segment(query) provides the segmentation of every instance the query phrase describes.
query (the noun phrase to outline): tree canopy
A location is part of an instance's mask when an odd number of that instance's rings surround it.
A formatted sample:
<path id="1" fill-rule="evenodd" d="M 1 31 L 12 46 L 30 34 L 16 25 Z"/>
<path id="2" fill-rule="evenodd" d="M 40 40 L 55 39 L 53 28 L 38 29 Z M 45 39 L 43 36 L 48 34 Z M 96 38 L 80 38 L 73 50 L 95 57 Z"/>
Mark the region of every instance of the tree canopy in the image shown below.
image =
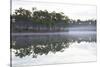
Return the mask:
<path id="1" fill-rule="evenodd" d="M 32 8 L 32 11 L 26 9 L 20 8 L 18 10 L 17 8 L 12 16 L 17 20 L 15 21 L 30 21 L 38 23 L 43 24 L 51 25 L 58 22 L 63 22 L 61 21 L 66 22 L 68 22 L 69 19 L 67 15 L 66 17 L 63 12 L 57 13 L 54 11 L 50 12 L 46 10 L 37 10 L 36 8 Z"/>

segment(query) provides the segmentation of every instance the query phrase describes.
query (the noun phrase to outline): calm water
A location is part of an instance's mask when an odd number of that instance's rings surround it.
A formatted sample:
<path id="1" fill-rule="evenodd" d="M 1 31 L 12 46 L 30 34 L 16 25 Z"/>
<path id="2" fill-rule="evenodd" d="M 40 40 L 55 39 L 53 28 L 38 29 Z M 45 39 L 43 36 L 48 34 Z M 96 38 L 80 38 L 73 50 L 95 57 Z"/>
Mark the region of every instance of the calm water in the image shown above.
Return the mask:
<path id="1" fill-rule="evenodd" d="M 12 34 L 12 47 L 11 45 L 12 53 L 12 66 L 14 67 L 18 67 L 24 65 L 35 65 L 48 64 L 65 63 L 77 62 L 81 62 L 96 61 L 96 31 L 70 31 L 68 32 L 63 32 L 47 33 L 22 33 L 22 34 L 20 33 Z"/>

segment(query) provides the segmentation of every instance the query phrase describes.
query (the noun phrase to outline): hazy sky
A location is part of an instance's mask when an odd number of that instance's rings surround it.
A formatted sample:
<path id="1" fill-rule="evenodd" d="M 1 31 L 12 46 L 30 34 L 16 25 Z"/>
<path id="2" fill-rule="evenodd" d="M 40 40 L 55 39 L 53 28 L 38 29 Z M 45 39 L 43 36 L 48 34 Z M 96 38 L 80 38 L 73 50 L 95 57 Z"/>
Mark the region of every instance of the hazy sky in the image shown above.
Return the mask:
<path id="1" fill-rule="evenodd" d="M 71 19 L 79 19 L 83 20 L 92 19 L 96 19 L 96 6 L 90 5 L 85 5 L 71 4 L 66 4 L 68 3 L 64 4 L 66 3 L 58 4 L 60 3 L 55 3 L 51 2 L 53 3 L 47 2 L 41 2 L 34 0 L 36 1 L 32 0 L 12 0 L 12 12 L 16 9 L 20 7 L 31 10 L 32 7 L 35 7 L 40 10 L 47 10 L 51 12 L 53 11 L 58 12 L 62 12 L 66 15 Z"/>

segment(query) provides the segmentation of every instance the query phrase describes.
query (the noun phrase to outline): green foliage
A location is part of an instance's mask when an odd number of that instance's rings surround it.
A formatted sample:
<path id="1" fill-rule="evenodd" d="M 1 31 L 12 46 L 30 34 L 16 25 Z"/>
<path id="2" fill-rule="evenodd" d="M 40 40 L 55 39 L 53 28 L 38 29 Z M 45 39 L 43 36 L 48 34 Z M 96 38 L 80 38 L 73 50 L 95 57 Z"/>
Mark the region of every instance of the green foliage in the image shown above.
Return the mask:
<path id="1" fill-rule="evenodd" d="M 36 23 L 45 24 L 49 26 L 50 26 L 58 22 L 58 21 L 67 22 L 68 22 L 69 17 L 68 19 L 68 17 L 63 15 L 65 13 L 60 12 L 62 13 L 56 13 L 55 11 L 51 12 L 49 12 L 46 10 L 42 11 L 44 10 L 37 10 L 36 8 L 32 8 L 32 11 L 31 11 L 21 8 L 17 9 L 16 9 L 13 15 L 15 17 L 16 21 L 31 21 Z"/>
<path id="2" fill-rule="evenodd" d="M 13 15 L 17 21 L 21 20 L 28 21 L 31 19 L 31 12 L 28 10 L 21 8 L 17 9 L 16 9 L 14 14 Z"/>

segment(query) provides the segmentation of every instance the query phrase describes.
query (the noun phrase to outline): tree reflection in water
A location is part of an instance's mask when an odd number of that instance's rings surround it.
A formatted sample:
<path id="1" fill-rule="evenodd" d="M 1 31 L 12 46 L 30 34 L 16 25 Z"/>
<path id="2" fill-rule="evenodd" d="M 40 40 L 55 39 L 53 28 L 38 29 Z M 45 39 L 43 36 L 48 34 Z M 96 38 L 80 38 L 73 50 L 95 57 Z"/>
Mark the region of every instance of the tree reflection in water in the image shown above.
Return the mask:
<path id="1" fill-rule="evenodd" d="M 33 58 L 36 58 L 38 56 L 36 55 L 41 55 L 45 54 L 46 55 L 50 52 L 55 53 L 59 51 L 62 52 L 64 51 L 64 48 L 68 48 L 69 46 L 68 41 L 67 40 L 59 39 L 55 39 L 54 37 L 54 39 L 51 37 L 46 36 L 48 37 L 46 38 L 42 38 L 38 36 L 37 37 L 39 38 L 34 38 L 34 36 L 32 40 L 31 38 L 33 37 L 23 36 L 25 37 L 21 37 L 21 39 L 19 36 L 17 40 L 17 37 L 13 37 L 16 39 L 12 41 L 12 43 L 11 48 L 15 50 L 15 52 L 14 50 L 15 56 L 20 56 L 18 57 L 22 58 L 26 56 L 32 55 Z"/>
<path id="2" fill-rule="evenodd" d="M 50 52 L 54 53 L 55 54 L 57 52 L 63 52 L 65 48 L 68 48 L 70 44 L 70 42 L 75 42 L 76 40 L 79 44 L 81 41 L 93 42 L 94 40 L 96 43 L 96 35 L 92 35 L 84 36 L 85 35 L 79 36 L 68 36 L 60 35 L 62 36 L 58 35 L 36 35 L 30 36 L 26 35 L 28 36 L 12 36 L 12 40 L 11 49 L 14 49 L 14 53 L 16 57 L 17 56 L 21 58 L 25 57 L 26 56 L 30 56 L 30 54 L 33 58 L 37 58 L 38 55 L 42 55 L 45 54 L 46 55 Z"/>

